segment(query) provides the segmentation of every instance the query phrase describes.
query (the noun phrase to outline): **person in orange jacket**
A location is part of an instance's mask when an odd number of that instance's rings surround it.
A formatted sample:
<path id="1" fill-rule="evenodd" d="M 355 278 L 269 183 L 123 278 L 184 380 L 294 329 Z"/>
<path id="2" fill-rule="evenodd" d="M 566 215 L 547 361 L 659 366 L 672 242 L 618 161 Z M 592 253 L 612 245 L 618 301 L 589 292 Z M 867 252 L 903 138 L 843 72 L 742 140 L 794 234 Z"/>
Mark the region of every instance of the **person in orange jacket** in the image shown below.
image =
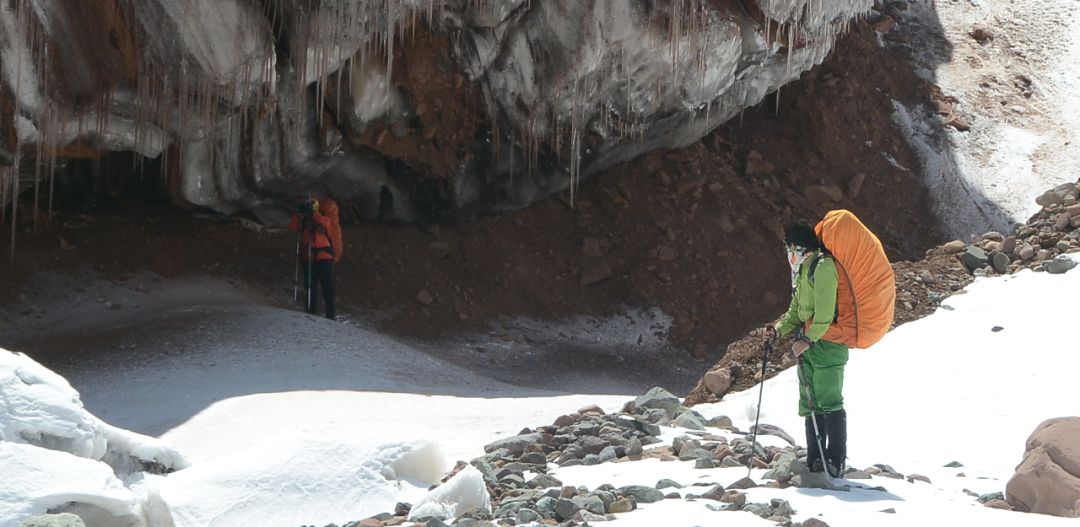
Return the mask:
<path id="1" fill-rule="evenodd" d="M 298 257 L 303 268 L 303 272 L 306 296 L 306 312 L 316 314 L 316 299 L 321 286 L 324 299 L 326 318 L 336 319 L 334 276 L 334 264 L 341 259 L 341 239 L 337 204 L 331 199 L 325 197 L 321 200 L 310 198 L 302 202 L 290 222 L 290 229 L 301 234 Z"/>

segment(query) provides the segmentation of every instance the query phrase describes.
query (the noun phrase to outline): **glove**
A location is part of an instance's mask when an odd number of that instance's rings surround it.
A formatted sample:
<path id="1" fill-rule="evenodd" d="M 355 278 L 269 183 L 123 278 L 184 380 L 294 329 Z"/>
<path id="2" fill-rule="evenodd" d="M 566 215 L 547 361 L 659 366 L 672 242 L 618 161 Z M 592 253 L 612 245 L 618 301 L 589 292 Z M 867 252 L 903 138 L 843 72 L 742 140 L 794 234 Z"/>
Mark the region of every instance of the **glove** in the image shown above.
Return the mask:
<path id="1" fill-rule="evenodd" d="M 774 344 L 778 338 L 778 334 L 776 329 L 773 325 L 769 325 L 764 327 L 762 333 L 762 341 L 765 343 Z"/>
<path id="2" fill-rule="evenodd" d="M 812 344 L 810 340 L 805 337 L 803 337 L 796 340 L 792 343 L 791 350 L 793 355 L 797 358 L 810 348 Z"/>

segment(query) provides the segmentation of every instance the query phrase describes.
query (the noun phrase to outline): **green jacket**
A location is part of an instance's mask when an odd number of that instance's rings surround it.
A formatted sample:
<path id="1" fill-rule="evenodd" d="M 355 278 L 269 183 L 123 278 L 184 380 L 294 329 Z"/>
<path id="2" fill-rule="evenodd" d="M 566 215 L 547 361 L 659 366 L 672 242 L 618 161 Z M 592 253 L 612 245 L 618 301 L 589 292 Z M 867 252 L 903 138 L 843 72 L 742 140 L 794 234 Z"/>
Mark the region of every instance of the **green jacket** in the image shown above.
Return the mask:
<path id="1" fill-rule="evenodd" d="M 804 334 L 810 341 L 817 342 L 826 332 L 836 315 L 836 304 L 838 277 L 835 262 L 832 257 L 821 257 L 820 249 L 808 256 L 800 267 L 795 290 L 788 310 L 778 326 L 779 335 L 786 335 L 810 322 Z M 813 283 L 809 276 L 811 264 L 816 258 L 820 258 L 815 268 Z"/>

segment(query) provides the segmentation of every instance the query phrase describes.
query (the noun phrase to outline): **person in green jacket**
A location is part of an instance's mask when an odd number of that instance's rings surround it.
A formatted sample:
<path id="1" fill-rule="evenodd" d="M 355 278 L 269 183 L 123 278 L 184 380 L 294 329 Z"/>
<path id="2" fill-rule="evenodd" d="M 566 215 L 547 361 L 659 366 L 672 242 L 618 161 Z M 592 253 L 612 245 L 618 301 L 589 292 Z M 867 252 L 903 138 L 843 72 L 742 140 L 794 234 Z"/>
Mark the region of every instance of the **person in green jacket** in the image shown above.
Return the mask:
<path id="1" fill-rule="evenodd" d="M 821 472 L 827 469 L 830 476 L 837 477 L 841 475 L 846 457 L 846 413 L 844 409 L 842 391 L 845 365 L 848 359 L 848 349 L 846 345 L 821 339 L 836 316 L 838 277 L 835 261 L 816 235 L 812 227 L 805 223 L 795 223 L 785 227 L 785 243 L 792 272 L 793 294 L 789 309 L 776 326 L 768 326 L 765 330 L 765 338 L 775 342 L 777 335 L 783 336 L 795 332 L 797 336 L 792 345 L 791 352 L 798 361 L 800 398 L 799 403 L 799 415 L 804 417 L 808 451 L 807 464 L 811 472 Z"/>

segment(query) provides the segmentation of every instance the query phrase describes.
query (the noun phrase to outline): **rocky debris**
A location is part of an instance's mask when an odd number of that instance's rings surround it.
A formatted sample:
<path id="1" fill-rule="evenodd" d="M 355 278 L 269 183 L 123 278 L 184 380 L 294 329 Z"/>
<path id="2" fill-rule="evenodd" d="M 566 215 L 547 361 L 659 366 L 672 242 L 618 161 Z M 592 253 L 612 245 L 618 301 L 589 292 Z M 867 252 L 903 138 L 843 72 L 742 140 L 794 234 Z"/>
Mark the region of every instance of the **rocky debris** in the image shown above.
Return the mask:
<path id="1" fill-rule="evenodd" d="M 1080 417 L 1063 417 L 1047 420 L 1037 426 L 1027 441 L 1023 460 L 1008 483 L 1005 492 L 1007 505 L 1019 511 L 1074 518 L 1080 517 Z M 1000 496 L 993 499 L 1000 501 Z M 986 505 L 991 506 L 988 499 Z"/>
<path id="2" fill-rule="evenodd" d="M 995 231 L 986 233 L 969 243 L 955 240 L 931 251 L 930 254 L 955 255 L 974 276 L 985 276 L 1011 274 L 1023 269 L 1060 274 L 1068 271 L 1076 265 L 1073 260 L 1065 255 L 1080 252 L 1080 206 L 1074 203 L 1080 191 L 1080 184 L 1069 183 L 1050 189 L 1035 201 L 1044 207 L 1024 225 L 1018 227 L 1015 232 L 1007 236 Z"/>
<path id="3" fill-rule="evenodd" d="M 747 477 L 725 487 L 705 479 L 688 487 L 669 479 L 660 479 L 654 486 L 605 484 L 593 489 L 568 486 L 549 473 L 552 468 L 587 464 L 631 462 L 654 457 L 662 461 L 692 463 L 699 468 L 744 467 L 749 456 L 756 467 L 770 469 L 765 479 L 778 479 L 766 486 L 780 487 L 789 486 L 791 466 L 805 460 L 806 450 L 793 445 L 781 448 L 750 444 L 749 435 L 732 428 L 730 419 L 724 416 L 708 419 L 685 407 L 668 391 L 658 387 L 628 403 L 620 413 L 608 414 L 595 405 L 558 417 L 553 425 L 540 426 L 485 445 L 486 454 L 469 462 L 482 473 L 492 504 L 491 512 L 473 511 L 459 518 L 419 518 L 417 525 L 479 526 L 536 524 L 568 526 L 616 519 L 613 515 L 631 512 L 640 505 L 668 499 L 705 500 L 708 508 L 717 511 L 747 511 L 772 521 L 790 525 L 794 511 L 786 501 L 774 499 L 767 503 L 751 503 L 742 491 L 760 485 Z M 352 527 L 382 527 L 403 524 L 412 506 L 399 503 L 393 513 L 383 513 L 345 526 Z M 673 439 L 670 446 L 661 445 L 661 426 L 682 426 L 677 423 L 687 423 L 701 428 L 687 427 L 686 433 Z M 789 434 L 774 426 L 762 426 L 762 431 L 790 439 Z M 724 426 L 731 439 L 704 428 Z M 642 445 L 656 445 L 646 451 Z"/>

